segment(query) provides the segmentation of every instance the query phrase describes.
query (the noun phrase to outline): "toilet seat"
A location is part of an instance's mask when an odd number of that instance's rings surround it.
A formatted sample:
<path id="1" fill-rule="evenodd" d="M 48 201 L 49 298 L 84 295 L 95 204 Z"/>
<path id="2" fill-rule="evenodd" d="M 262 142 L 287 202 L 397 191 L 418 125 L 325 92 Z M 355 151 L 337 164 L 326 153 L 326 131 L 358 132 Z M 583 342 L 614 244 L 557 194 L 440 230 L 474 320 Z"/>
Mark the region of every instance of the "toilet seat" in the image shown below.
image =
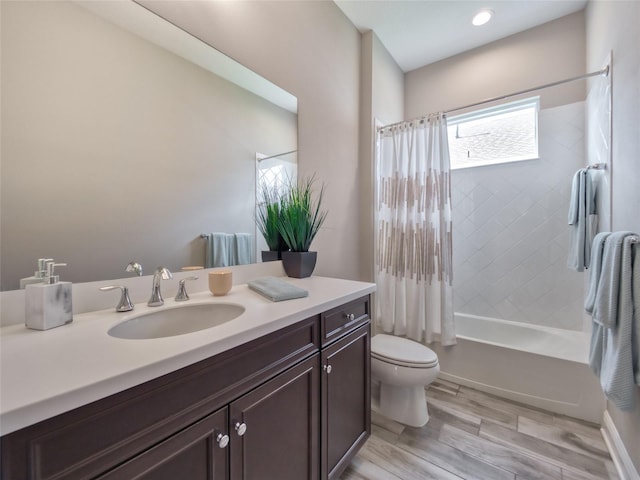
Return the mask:
<path id="1" fill-rule="evenodd" d="M 371 341 L 371 353 L 372 357 L 386 363 L 413 368 L 432 368 L 438 366 L 438 358 L 435 352 L 423 345 L 413 341 L 403 338 L 385 334 L 378 334 L 373 337 Z"/>

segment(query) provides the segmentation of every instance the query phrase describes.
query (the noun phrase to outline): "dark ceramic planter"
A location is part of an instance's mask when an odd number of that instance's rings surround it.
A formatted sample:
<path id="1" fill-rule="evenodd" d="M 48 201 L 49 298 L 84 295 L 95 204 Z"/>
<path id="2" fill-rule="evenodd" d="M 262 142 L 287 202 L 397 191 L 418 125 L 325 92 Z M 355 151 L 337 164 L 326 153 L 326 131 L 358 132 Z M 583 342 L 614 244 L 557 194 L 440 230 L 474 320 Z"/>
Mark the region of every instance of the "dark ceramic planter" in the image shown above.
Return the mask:
<path id="1" fill-rule="evenodd" d="M 277 251 L 267 250 L 268 251 L 263 251 L 261 252 L 262 258 L 262 262 L 268 262 L 281 260 L 281 251 Z"/>
<path id="2" fill-rule="evenodd" d="M 298 278 L 305 278 L 311 276 L 316 264 L 317 256 L 317 252 L 293 252 L 287 251 L 282 253 L 282 260 L 285 271 L 289 277 Z"/>

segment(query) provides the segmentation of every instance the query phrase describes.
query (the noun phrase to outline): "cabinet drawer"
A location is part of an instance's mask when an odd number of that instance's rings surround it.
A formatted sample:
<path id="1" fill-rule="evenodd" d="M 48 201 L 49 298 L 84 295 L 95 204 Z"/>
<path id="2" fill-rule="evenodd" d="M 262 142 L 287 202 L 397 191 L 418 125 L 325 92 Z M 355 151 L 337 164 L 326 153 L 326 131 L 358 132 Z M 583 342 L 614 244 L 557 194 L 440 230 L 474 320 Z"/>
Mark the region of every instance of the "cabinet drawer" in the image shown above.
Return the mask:
<path id="1" fill-rule="evenodd" d="M 313 317 L 197 363 L 127 390 L 2 437 L 0 445 L 2 460 L 2 478 L 14 480 L 75 479 L 89 479 L 108 470 L 186 427 L 319 350 L 318 317 Z"/>
<path id="2" fill-rule="evenodd" d="M 335 308 L 322 314 L 320 322 L 321 327 L 321 345 L 325 346 L 340 338 L 350 332 L 369 321 L 370 305 L 370 297 L 366 296 Z"/>

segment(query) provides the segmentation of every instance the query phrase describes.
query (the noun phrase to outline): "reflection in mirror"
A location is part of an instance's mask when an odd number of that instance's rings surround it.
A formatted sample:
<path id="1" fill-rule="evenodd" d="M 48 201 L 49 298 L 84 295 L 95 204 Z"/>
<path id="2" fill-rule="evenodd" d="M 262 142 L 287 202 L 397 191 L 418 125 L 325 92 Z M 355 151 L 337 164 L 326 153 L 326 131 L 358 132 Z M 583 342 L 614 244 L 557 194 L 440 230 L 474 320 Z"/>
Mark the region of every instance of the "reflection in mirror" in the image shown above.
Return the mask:
<path id="1" fill-rule="evenodd" d="M 256 156 L 256 198 L 258 203 L 262 198 L 262 192 L 266 189 L 269 191 L 276 191 L 284 193 L 290 184 L 290 181 L 297 178 L 297 151 L 290 151 L 272 155 L 267 155 L 259 153 Z M 269 249 L 265 240 L 258 231 L 256 246 L 256 258 L 261 259 L 261 252 Z"/>
<path id="2" fill-rule="evenodd" d="M 256 151 L 269 155 L 297 150 L 297 119 L 295 98 L 263 79 L 267 90 L 277 90 L 285 100 L 274 103 L 209 71 L 217 52 L 132 1 L 86 2 L 106 8 L 127 8 L 124 18 L 144 17 L 153 22 L 144 27 L 156 37 L 152 43 L 130 24 L 125 29 L 85 8 L 83 2 L 1 1 L 2 61 L 2 107 L 1 248 L 1 290 L 17 289 L 21 278 L 32 276 L 38 258 L 49 257 L 68 264 L 63 280 L 82 282 L 124 277 L 127 263 L 139 261 L 149 273 L 161 264 L 174 272 L 191 265 L 204 265 L 205 244 L 200 234 L 209 232 L 250 233 L 253 242 L 252 257 L 255 262 L 255 229 Z M 198 42 L 179 56 L 166 40 L 168 34 L 180 43 Z M 260 77 L 236 64 L 243 71 L 244 85 L 252 84 Z"/>

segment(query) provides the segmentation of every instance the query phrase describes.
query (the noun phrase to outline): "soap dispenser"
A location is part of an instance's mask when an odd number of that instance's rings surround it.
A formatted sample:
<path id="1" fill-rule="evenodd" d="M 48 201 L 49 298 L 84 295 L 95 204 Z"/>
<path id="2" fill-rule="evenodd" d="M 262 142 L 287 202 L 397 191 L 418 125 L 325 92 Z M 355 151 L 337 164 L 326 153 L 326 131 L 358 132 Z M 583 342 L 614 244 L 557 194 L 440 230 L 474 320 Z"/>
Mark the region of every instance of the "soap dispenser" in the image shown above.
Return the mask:
<path id="1" fill-rule="evenodd" d="M 54 274 L 55 267 L 66 266 L 66 264 L 49 261 L 46 265 L 46 275 L 43 283 L 26 285 L 25 290 L 26 312 L 26 326 L 31 329 L 46 330 L 72 322 L 72 282 L 59 282 L 59 276 Z"/>
<path id="2" fill-rule="evenodd" d="M 25 289 L 26 285 L 33 284 L 43 283 L 45 279 L 46 275 L 46 264 L 49 262 L 53 262 L 53 259 L 49 258 L 41 258 L 37 260 L 38 269 L 33 276 L 21 279 L 20 282 L 20 289 Z"/>

